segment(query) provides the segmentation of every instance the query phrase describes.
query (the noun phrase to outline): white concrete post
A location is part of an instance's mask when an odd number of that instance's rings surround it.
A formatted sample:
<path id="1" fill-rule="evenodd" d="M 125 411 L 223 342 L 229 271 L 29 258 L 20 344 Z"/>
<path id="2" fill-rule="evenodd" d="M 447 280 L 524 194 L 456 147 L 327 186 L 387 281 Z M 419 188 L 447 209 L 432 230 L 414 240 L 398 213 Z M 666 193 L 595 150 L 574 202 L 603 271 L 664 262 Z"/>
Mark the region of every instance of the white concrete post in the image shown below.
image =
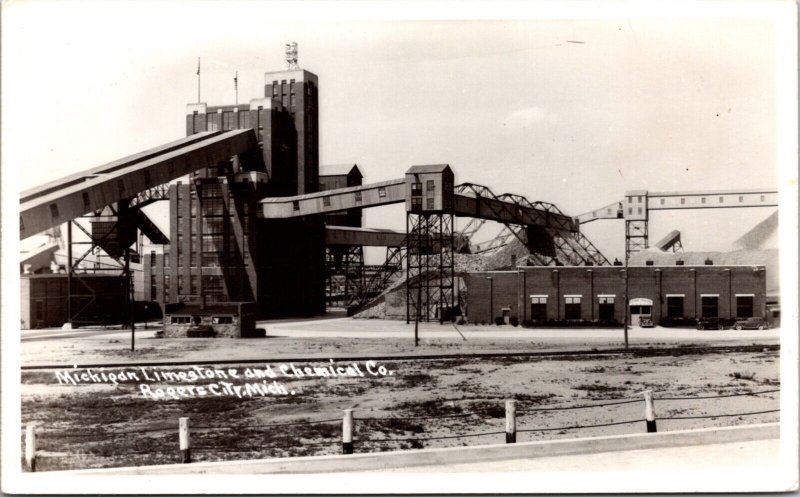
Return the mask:
<path id="1" fill-rule="evenodd" d="M 643 392 L 645 403 L 645 415 L 647 431 L 649 433 L 653 433 L 657 432 L 655 416 L 653 398 L 651 390 L 647 390 Z"/>
<path id="2" fill-rule="evenodd" d="M 505 404 L 506 416 L 506 443 L 516 443 L 516 400 L 506 400 Z"/>
<path id="3" fill-rule="evenodd" d="M 36 468 L 36 452 L 35 429 L 35 425 L 31 423 L 27 425 L 26 429 L 25 448 L 25 459 L 26 469 L 31 472 L 35 472 Z"/>
<path id="4" fill-rule="evenodd" d="M 343 454 L 353 454 L 353 409 L 345 409 L 344 414 L 342 428 L 342 446 Z"/>
<path id="5" fill-rule="evenodd" d="M 179 420 L 179 444 L 181 456 L 181 463 L 191 463 L 191 448 L 190 444 L 189 421 L 189 417 L 181 417 Z"/>

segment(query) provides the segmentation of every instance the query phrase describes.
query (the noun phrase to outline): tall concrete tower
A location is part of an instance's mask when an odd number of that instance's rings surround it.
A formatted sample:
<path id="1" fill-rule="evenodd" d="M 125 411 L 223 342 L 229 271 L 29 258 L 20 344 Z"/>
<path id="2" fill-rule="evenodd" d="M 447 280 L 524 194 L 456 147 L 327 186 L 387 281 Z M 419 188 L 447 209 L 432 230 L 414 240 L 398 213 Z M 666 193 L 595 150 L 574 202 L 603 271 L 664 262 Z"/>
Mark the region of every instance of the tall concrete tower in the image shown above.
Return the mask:
<path id="1" fill-rule="evenodd" d="M 270 98 L 281 103 L 282 107 L 288 110 L 293 120 L 296 133 L 296 194 L 312 193 L 318 191 L 319 181 L 319 139 L 318 96 L 318 76 L 297 66 L 296 44 L 287 44 L 287 70 L 265 73 L 265 98 Z"/>

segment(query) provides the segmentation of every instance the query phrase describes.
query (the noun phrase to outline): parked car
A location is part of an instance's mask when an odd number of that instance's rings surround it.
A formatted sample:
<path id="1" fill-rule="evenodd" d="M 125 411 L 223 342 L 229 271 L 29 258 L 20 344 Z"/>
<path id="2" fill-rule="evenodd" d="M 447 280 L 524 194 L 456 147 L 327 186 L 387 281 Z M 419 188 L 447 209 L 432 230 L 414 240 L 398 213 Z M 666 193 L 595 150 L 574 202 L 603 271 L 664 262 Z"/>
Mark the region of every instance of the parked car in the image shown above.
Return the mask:
<path id="1" fill-rule="evenodd" d="M 196 324 L 190 327 L 187 331 L 187 338 L 204 338 L 213 337 L 216 335 L 215 331 L 212 326 Z"/>
<path id="2" fill-rule="evenodd" d="M 639 326 L 642 328 L 652 328 L 655 326 L 652 317 L 648 315 L 644 315 L 639 317 Z"/>
<path id="3" fill-rule="evenodd" d="M 696 326 L 698 330 L 714 329 L 718 330 L 722 330 L 730 327 L 734 325 L 734 320 L 718 318 L 707 317 L 698 319 Z"/>
<path id="4" fill-rule="evenodd" d="M 755 329 L 762 330 L 767 329 L 770 327 L 768 322 L 764 318 L 760 317 L 751 317 L 737 322 L 734 326 L 735 330 L 751 329 Z"/>

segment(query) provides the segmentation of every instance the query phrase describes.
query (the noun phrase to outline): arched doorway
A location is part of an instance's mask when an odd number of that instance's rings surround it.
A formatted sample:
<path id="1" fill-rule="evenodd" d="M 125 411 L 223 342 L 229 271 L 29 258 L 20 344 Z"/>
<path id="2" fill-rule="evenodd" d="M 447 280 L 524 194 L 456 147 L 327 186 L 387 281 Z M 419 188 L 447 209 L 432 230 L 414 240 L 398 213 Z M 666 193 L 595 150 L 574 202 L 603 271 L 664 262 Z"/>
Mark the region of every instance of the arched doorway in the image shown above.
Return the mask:
<path id="1" fill-rule="evenodd" d="M 639 326 L 639 321 L 642 316 L 652 317 L 652 310 L 653 302 L 651 299 L 641 298 L 635 298 L 630 300 L 629 304 L 630 322 L 632 326 Z"/>

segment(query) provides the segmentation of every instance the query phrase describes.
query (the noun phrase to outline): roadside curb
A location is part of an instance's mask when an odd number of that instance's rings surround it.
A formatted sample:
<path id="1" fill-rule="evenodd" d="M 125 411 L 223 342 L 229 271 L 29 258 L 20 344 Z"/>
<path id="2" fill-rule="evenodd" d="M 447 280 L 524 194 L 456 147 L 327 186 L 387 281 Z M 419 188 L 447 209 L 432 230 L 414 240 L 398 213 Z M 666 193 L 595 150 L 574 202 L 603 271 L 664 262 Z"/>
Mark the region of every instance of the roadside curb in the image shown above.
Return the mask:
<path id="1" fill-rule="evenodd" d="M 780 438 L 780 423 L 767 423 L 743 426 L 622 435 L 550 441 L 540 441 L 515 444 L 497 444 L 480 446 L 424 449 L 362 454 L 318 456 L 162 465 L 51 472 L 47 474 L 145 475 L 168 474 L 264 474 L 352 472 L 374 471 L 420 466 L 432 466 L 520 459 L 552 457 L 581 454 L 590 454 L 660 448 L 705 445 L 773 439 Z"/>

